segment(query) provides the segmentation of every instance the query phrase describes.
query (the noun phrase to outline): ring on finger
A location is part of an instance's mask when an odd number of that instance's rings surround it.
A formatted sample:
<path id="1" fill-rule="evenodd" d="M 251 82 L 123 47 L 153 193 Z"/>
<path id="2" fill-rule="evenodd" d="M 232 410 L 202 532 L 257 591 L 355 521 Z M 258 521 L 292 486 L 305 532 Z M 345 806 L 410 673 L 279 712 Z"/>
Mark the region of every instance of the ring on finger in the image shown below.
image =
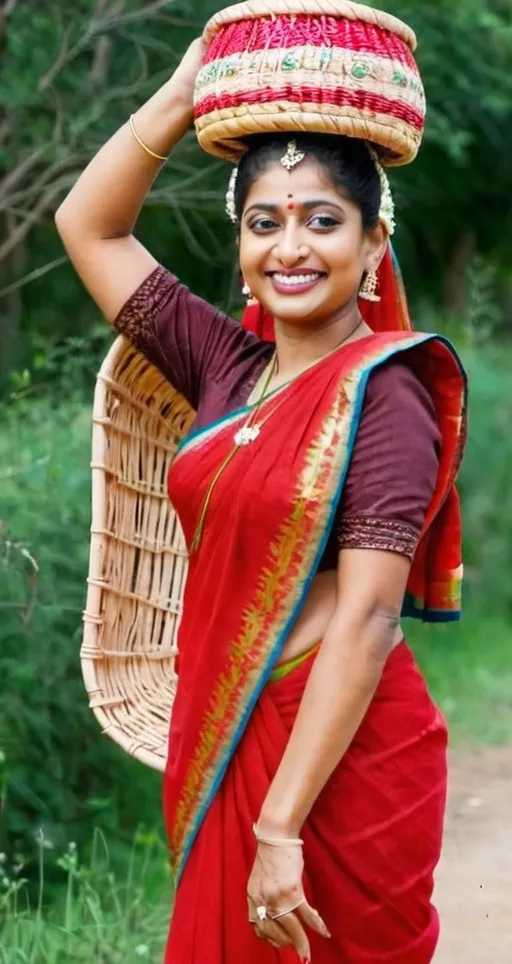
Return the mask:
<path id="1" fill-rule="evenodd" d="M 270 916 L 266 908 L 262 907 L 256 909 L 256 920 L 251 915 L 248 922 L 255 926 L 260 926 L 266 922 L 271 920 Z"/>
<path id="2" fill-rule="evenodd" d="M 248 897 L 249 911 L 249 922 L 254 925 L 260 925 L 265 921 L 270 919 L 268 913 L 266 906 L 254 900 L 250 897 Z"/>

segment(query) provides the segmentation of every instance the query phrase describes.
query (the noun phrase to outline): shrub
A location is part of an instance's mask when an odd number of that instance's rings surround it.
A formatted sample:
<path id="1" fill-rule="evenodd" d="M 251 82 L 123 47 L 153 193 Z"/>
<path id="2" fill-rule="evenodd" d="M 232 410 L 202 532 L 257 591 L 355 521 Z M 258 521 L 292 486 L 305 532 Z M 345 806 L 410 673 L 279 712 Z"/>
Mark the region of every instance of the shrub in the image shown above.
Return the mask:
<path id="1" fill-rule="evenodd" d="M 5 758 L 3 834 L 0 850 L 19 851 L 28 861 L 34 855 L 36 838 L 42 828 L 46 840 L 60 850 L 71 840 L 84 845 L 96 824 L 120 841 L 132 839 L 135 828 L 142 822 L 151 825 L 159 823 L 159 777 L 127 758 L 118 748 L 102 737 L 89 709 L 80 671 L 79 658 L 87 570 L 90 520 L 90 409 L 78 402 L 67 402 L 56 407 L 46 400 L 10 407 L 6 412 L 0 437 L 1 492 L 0 526 L 0 677 L 2 684 L 2 709 L 0 719 L 0 748 Z"/>
<path id="2" fill-rule="evenodd" d="M 170 913 L 170 887 L 162 844 L 157 838 L 137 837 L 125 876 L 121 878 L 111 867 L 108 850 L 103 835 L 96 833 L 94 839 L 89 862 L 82 862 L 75 844 L 71 842 L 57 862 L 61 883 L 61 895 L 51 906 L 45 896 L 45 838 L 39 837 L 39 885 L 34 907 L 32 906 L 20 863 L 12 867 L 0 861 L 0 959 L 3 964 L 60 964 L 63 960 L 88 963 L 94 961 L 103 964 L 130 964 L 161 959 Z"/>

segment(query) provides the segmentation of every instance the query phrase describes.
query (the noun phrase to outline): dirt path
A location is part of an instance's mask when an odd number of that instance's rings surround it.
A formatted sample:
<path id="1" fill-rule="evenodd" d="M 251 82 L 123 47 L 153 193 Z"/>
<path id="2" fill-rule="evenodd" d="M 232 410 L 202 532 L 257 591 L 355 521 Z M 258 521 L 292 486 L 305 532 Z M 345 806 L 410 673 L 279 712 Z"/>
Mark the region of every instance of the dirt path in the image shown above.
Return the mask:
<path id="1" fill-rule="evenodd" d="M 444 856 L 438 873 L 437 900 L 443 922 L 443 936 L 434 964 L 512 964 L 512 746 L 497 748 L 484 747 L 456 752 L 451 761 L 450 799 Z"/>

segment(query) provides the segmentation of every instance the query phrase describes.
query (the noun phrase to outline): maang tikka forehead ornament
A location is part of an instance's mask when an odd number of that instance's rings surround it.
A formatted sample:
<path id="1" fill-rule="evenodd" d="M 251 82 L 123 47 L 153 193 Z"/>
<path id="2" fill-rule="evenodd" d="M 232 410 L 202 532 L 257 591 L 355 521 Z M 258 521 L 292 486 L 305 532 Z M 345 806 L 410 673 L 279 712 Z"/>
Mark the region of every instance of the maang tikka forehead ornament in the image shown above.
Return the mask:
<path id="1" fill-rule="evenodd" d="M 280 162 L 289 172 L 306 158 L 305 153 L 298 150 L 296 140 L 289 141 L 285 155 L 280 160 Z M 238 172 L 238 167 L 235 167 L 231 175 L 228 190 L 226 197 L 226 211 L 231 220 L 234 224 L 238 224 L 238 218 L 236 214 L 235 195 Z"/>
<path id="2" fill-rule="evenodd" d="M 297 143 L 295 140 L 291 140 L 287 146 L 287 150 L 284 156 L 280 159 L 280 163 L 289 171 L 290 171 L 304 160 L 306 156 L 304 152 L 299 151 L 297 147 Z"/>
<path id="3" fill-rule="evenodd" d="M 368 145 L 369 151 L 378 173 L 381 185 L 381 204 L 379 214 L 379 218 L 387 228 L 389 236 L 393 235 L 396 227 L 395 218 L 395 208 L 389 180 L 376 152 L 372 146 Z M 289 172 L 306 159 L 306 154 L 298 149 L 296 140 L 292 140 L 288 143 L 285 155 L 279 161 Z M 233 224 L 238 224 L 239 220 L 236 213 L 235 197 L 238 172 L 238 167 L 235 167 L 231 175 L 226 200 L 226 212 Z"/>

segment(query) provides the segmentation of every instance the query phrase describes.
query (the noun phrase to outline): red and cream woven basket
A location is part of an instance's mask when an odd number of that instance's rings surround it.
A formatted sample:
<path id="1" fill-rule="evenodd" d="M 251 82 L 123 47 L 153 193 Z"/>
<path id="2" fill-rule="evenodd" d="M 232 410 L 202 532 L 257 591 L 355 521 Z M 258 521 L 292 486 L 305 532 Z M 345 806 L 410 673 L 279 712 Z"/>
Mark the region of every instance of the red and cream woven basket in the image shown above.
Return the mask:
<path id="1" fill-rule="evenodd" d="M 208 23 L 203 33 L 208 45 L 205 62 L 198 76 L 195 95 L 196 130 L 201 148 L 214 155 L 237 163 L 246 149 L 244 138 L 257 133 L 304 131 L 347 135 L 372 141 L 387 166 L 405 165 L 415 158 L 422 139 L 426 110 L 424 90 L 414 55 L 417 37 L 405 23 L 386 13 L 348 0 L 249 0 L 219 12 Z"/>

